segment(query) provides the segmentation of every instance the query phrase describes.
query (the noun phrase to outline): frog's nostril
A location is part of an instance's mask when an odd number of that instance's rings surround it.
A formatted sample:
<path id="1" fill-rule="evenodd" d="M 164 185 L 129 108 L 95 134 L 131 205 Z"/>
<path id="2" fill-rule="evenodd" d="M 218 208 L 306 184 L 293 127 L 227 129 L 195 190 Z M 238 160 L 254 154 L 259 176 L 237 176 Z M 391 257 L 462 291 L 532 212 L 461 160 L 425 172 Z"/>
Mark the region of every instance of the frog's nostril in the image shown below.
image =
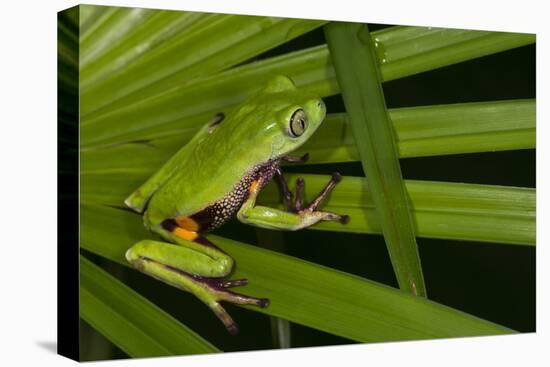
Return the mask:
<path id="1" fill-rule="evenodd" d="M 318 100 L 317 107 L 321 108 L 323 104 L 320 100 L 319 102 Z"/>

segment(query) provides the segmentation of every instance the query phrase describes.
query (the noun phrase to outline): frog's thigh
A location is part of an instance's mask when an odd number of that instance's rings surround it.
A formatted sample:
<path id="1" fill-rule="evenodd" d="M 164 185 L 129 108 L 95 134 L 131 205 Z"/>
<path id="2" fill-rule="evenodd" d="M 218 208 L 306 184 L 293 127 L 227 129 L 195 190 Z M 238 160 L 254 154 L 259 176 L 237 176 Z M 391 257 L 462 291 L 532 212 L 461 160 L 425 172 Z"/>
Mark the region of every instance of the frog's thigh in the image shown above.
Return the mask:
<path id="1" fill-rule="evenodd" d="M 158 277 L 161 273 L 168 276 L 169 283 L 173 276 L 177 278 L 186 273 L 189 275 L 196 275 L 204 277 L 223 277 L 229 274 L 233 266 L 233 262 L 225 253 L 214 257 L 207 252 L 201 252 L 199 248 L 204 246 L 191 241 L 178 238 L 177 245 L 169 243 L 151 240 L 144 240 L 137 243 L 126 252 L 126 257 L 129 262 L 137 268 L 142 271 Z"/>
<path id="2" fill-rule="evenodd" d="M 239 331 L 237 326 L 230 316 L 219 303 L 219 301 L 226 301 L 238 304 L 254 305 L 265 308 L 270 302 L 266 299 L 247 296 L 227 290 L 227 288 L 248 284 L 246 279 L 227 280 L 219 277 L 226 276 L 233 266 L 233 262 L 228 256 L 212 245 L 202 245 L 181 238 L 176 235 L 164 233 L 165 237 L 174 236 L 173 240 L 177 245 L 158 241 L 148 240 L 140 241 L 127 251 L 126 256 L 127 260 L 139 270 L 175 287 L 192 293 L 213 310 L 216 315 L 224 324 L 231 334 L 235 334 Z M 189 248 L 198 245 L 217 254 L 215 259 L 206 253 Z"/>

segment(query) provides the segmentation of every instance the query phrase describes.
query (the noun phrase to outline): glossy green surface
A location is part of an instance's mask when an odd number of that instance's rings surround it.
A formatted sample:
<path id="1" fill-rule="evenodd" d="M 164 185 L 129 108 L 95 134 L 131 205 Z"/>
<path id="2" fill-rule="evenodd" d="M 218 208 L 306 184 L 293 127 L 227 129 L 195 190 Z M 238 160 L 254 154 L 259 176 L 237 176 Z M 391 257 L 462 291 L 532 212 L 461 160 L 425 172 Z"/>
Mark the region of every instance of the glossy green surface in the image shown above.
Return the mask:
<path id="1" fill-rule="evenodd" d="M 507 244 L 535 246 L 536 238 L 536 189 L 488 185 L 427 181 L 406 180 L 405 182 L 411 202 L 416 231 L 419 237 L 485 242 L 489 246 L 496 244 Z M 312 230 L 333 231 L 352 233 L 381 233 L 380 222 L 376 215 L 371 192 L 366 178 L 346 176 L 336 187 L 331 195 L 325 202 L 324 209 L 350 215 L 350 222 L 344 226 L 338 223 L 326 222 L 319 223 L 308 228 Z M 148 176 L 149 171 L 139 171 L 121 170 L 117 172 L 108 172 L 82 175 L 82 181 L 87 188 L 82 194 L 82 200 L 106 205 L 119 206 L 132 185 L 137 184 Z M 285 174 L 292 191 L 297 177 L 303 177 L 307 182 L 305 193 L 306 199 L 310 199 L 322 189 L 329 177 L 325 175 L 297 174 Z M 279 189 L 272 183 L 264 189 L 260 198 L 260 203 L 271 206 L 281 207 Z"/>
<path id="2" fill-rule="evenodd" d="M 321 99 L 306 95 L 298 91 L 290 79 L 280 76 L 273 79 L 262 92 L 254 96 L 245 103 L 232 111 L 219 123 L 205 126 L 161 168 L 125 201 L 129 206 L 139 211 L 149 199 L 145 220 L 148 227 L 152 227 L 169 218 L 174 218 L 181 215 L 189 216 L 221 200 L 234 190 L 242 179 L 255 167 L 279 158 L 293 151 L 305 143 L 321 124 L 326 112 L 324 104 Z M 294 113 L 301 110 L 305 112 L 308 127 L 297 136 L 293 134 L 292 124 Z"/>
<path id="3" fill-rule="evenodd" d="M 284 230 L 299 230 L 322 220 L 335 220 L 339 216 L 307 208 L 294 212 L 256 205 L 257 196 L 274 173 L 267 174 L 259 168 L 278 161 L 302 145 L 318 129 L 326 114 L 326 108 L 322 100 L 299 91 L 291 80 L 284 76 L 276 76 L 257 94 L 225 116 L 220 115 L 200 129 L 192 139 L 169 159 L 163 166 L 125 200 L 126 205 L 140 213 L 146 208 L 143 214 L 145 226 L 171 243 L 143 240 L 133 245 L 126 253 L 126 260 L 139 270 L 159 280 L 193 294 L 212 309 L 231 334 L 238 333 L 238 326 L 218 302 L 225 301 L 241 304 L 253 304 L 264 307 L 270 302 L 266 299 L 243 298 L 217 286 L 209 286 L 207 281 L 195 280 L 193 276 L 217 279 L 228 277 L 234 268 L 234 261 L 230 255 L 210 245 L 206 246 L 196 241 L 209 227 L 217 227 L 236 213 L 241 222 L 265 228 Z M 205 223 L 190 218 L 209 209 Z M 167 220 L 172 222 L 172 229 L 165 226 Z M 185 224 L 180 224 L 179 218 L 186 218 Z"/>
<path id="4" fill-rule="evenodd" d="M 81 256 L 80 261 L 80 309 L 81 317 L 102 333 L 131 357 L 167 356 L 177 354 L 181 355 L 219 352 L 217 348 L 165 312 L 106 272 L 86 258 Z"/>
<path id="5" fill-rule="evenodd" d="M 408 291 L 415 295 L 426 297 L 426 290 L 416 240 L 415 228 L 407 194 L 401 171 L 392 125 L 386 106 L 380 78 L 380 70 L 377 59 L 374 42 L 366 25 L 361 24 L 333 22 L 325 27 L 325 33 L 348 116 L 355 140 L 364 143 L 358 145 L 358 150 L 364 172 L 369 179 L 369 185 L 388 251 L 400 289 Z"/>
<path id="6" fill-rule="evenodd" d="M 246 277 L 251 280 L 249 285 L 239 288 L 243 293 L 258 296 L 269 295 L 271 302 L 269 307 L 262 309 L 254 307 L 249 310 L 262 312 L 353 340 L 363 342 L 409 340 L 442 337 L 507 334 L 515 331 L 445 306 L 369 280 L 293 257 L 217 236 L 210 236 L 211 240 L 239 260 L 234 278 Z M 82 226 L 82 248 L 127 266 L 125 251 L 135 242 L 148 237 L 138 215 L 129 212 L 100 205 L 81 205 Z M 181 307 L 185 307 L 185 302 L 176 298 L 172 301 Z M 111 226 L 105 226 L 105 217 L 109 220 Z M 219 332 L 225 333 L 220 325 Z"/>
<path id="7" fill-rule="evenodd" d="M 126 266 L 124 253 L 131 245 L 143 239 L 159 239 L 144 228 L 139 215 L 112 208 L 123 207 L 124 198 L 193 137 L 199 128 L 219 112 L 226 113 L 258 92 L 273 75 L 288 75 L 302 91 L 324 97 L 337 95 L 340 91 L 322 32 L 316 31 L 288 44 L 292 38 L 308 32 L 326 22 L 306 20 L 243 19 L 241 24 L 224 15 L 162 11 L 137 21 L 129 32 L 115 16 L 114 7 L 81 6 L 81 37 L 88 39 L 83 54 L 95 48 L 92 34 L 98 30 L 112 42 L 88 61 L 80 76 L 87 95 L 82 101 L 89 112 L 79 117 L 59 116 L 64 130 L 81 126 L 80 170 L 82 210 L 82 247 Z M 444 312 L 411 313 L 398 306 L 402 300 L 378 292 L 379 297 L 362 297 L 356 308 L 353 303 L 354 289 L 364 289 L 364 279 L 318 265 L 322 264 L 388 283 L 378 265 L 387 261 L 385 253 L 366 266 L 362 257 L 383 246 L 379 236 L 363 236 L 372 240 L 363 247 L 354 233 L 382 233 L 368 184 L 364 178 L 346 176 L 322 208 L 352 215 L 349 225 L 327 222 L 314 225 L 311 229 L 342 233 L 342 238 L 355 239 L 354 243 L 340 243 L 339 233 L 284 233 L 285 247 L 276 250 L 293 255 L 276 262 L 269 252 L 216 236 L 210 238 L 230 253 L 238 263 L 236 276 L 246 276 L 255 281 L 241 291 L 246 294 L 272 297 L 273 306 L 263 311 L 291 321 L 291 347 L 348 343 L 352 340 L 410 340 L 421 334 L 427 337 L 483 334 L 485 329 Z M 438 301 L 516 329 L 529 330 L 529 326 L 514 323 L 519 319 L 530 319 L 529 283 L 523 283 L 519 271 L 529 274 L 523 254 L 535 251 L 532 247 L 497 245 L 501 243 L 533 246 L 535 242 L 535 190 L 524 188 L 407 180 L 406 185 L 412 204 L 418 236 L 450 239 L 454 241 L 425 241 L 424 255 L 434 254 L 424 273 L 439 275 L 428 284 L 432 296 L 443 285 L 446 294 L 438 293 Z M 535 100 L 509 100 L 393 109 L 389 111 L 397 137 L 397 147 L 400 158 L 535 148 Z M 393 80 L 536 42 L 535 35 L 416 27 L 393 26 L 373 33 L 383 81 Z M 232 307 L 235 318 L 243 327 L 239 338 L 229 337 L 208 309 L 190 296 L 127 269 L 101 259 L 102 268 L 121 277 L 130 286 L 225 351 L 274 347 L 264 336 L 271 334 L 264 316 Z M 332 109 L 321 127 L 295 154 L 310 153 L 310 163 L 354 162 L 360 159 L 347 114 Z M 70 32 L 79 22 L 68 22 L 61 27 L 60 58 L 60 107 L 64 113 L 79 114 L 75 106 L 63 104 L 67 86 L 76 84 L 78 58 L 70 49 L 79 42 Z M 204 27 L 209 23 L 246 29 L 247 35 L 226 48 L 223 41 L 210 43 L 215 47 L 201 55 L 185 52 L 190 49 L 199 49 L 202 38 L 211 40 L 216 27 Z M 116 314 L 87 313 L 86 320 L 106 336 L 119 331 Z M 327 175 L 287 174 L 291 185 L 298 175 L 307 180 L 306 197 L 311 199 L 327 181 Z M 253 244 L 250 227 L 231 223 L 217 234 Z M 479 282 L 467 279 L 481 253 L 491 262 Z M 260 203 L 278 208 L 281 204 L 275 185 L 269 185 L 263 192 Z M 83 302 L 93 309 L 102 302 L 124 313 L 125 303 L 120 299 L 120 309 L 104 293 Z M 293 171 L 328 173 L 335 167 L 304 167 Z M 339 252 L 315 239 L 337 238 Z M 137 345 L 150 343 L 148 334 L 132 333 Z M 304 242 L 316 248 L 309 256 L 297 250 Z M 468 98 L 442 101 L 492 101 L 474 94 Z M 128 323 L 140 326 L 140 314 L 128 313 Z M 318 269 L 328 272 L 318 279 L 332 285 L 326 289 L 310 277 L 325 274 Z M 534 94 L 511 93 L 509 98 L 534 98 Z M 516 254 L 510 262 L 499 263 L 503 253 Z M 170 323 L 157 325 L 159 334 L 170 331 Z M 502 81 L 508 83 L 518 69 L 503 74 Z M 119 29 L 120 39 L 105 31 L 110 27 Z M 61 174 L 70 173 L 74 167 L 60 165 Z M 445 92 L 453 90 L 453 83 L 441 83 Z M 506 280 L 517 286 L 510 295 Z M 359 267 L 342 265 L 342 257 Z M 491 59 L 505 60 L 513 51 Z M 415 88 L 429 87 L 421 78 Z M 457 252 L 471 254 L 458 259 L 452 255 Z M 317 45 L 301 41 L 318 37 Z M 97 257 L 85 251 L 83 255 L 97 261 Z M 494 88 L 498 83 L 487 81 L 487 88 Z M 306 325 L 333 335 L 295 325 Z M 124 339 L 114 343 L 124 349 Z M 357 279 L 355 283 L 340 282 L 346 279 Z M 128 19 L 141 13 L 126 13 Z M 61 191 L 62 199 L 72 194 Z M 436 98 L 424 104 L 437 104 Z"/>

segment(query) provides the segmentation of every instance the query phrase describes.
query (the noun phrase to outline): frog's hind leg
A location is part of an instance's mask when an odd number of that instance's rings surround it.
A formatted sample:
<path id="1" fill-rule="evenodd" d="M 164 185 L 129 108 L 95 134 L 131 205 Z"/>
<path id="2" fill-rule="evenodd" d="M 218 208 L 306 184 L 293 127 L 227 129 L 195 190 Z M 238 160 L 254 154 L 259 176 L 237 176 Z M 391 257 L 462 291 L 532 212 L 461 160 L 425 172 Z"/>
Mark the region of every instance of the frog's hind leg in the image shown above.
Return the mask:
<path id="1" fill-rule="evenodd" d="M 246 279 L 238 279 L 232 280 L 223 278 L 230 274 L 234 266 L 232 258 L 205 238 L 191 231 L 175 226 L 166 226 L 154 229 L 160 235 L 175 244 L 150 240 L 140 241 L 127 251 L 126 258 L 137 269 L 166 283 L 193 294 L 210 307 L 231 334 L 235 334 L 239 331 L 237 326 L 230 316 L 220 304 L 220 300 L 238 304 L 245 304 L 266 307 L 270 301 L 266 299 L 247 296 L 230 291 L 229 288 L 248 284 Z"/>

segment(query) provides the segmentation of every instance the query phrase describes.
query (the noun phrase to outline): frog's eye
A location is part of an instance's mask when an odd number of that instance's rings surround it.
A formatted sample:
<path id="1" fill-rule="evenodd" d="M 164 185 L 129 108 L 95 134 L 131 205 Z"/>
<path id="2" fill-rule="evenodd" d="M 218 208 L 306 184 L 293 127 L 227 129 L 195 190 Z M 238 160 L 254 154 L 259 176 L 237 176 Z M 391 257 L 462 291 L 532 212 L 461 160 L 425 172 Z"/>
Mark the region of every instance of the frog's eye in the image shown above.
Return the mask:
<path id="1" fill-rule="evenodd" d="M 290 121 L 290 132 L 293 137 L 298 137 L 302 135 L 307 128 L 308 122 L 307 116 L 303 109 L 297 109 L 292 115 Z"/>

